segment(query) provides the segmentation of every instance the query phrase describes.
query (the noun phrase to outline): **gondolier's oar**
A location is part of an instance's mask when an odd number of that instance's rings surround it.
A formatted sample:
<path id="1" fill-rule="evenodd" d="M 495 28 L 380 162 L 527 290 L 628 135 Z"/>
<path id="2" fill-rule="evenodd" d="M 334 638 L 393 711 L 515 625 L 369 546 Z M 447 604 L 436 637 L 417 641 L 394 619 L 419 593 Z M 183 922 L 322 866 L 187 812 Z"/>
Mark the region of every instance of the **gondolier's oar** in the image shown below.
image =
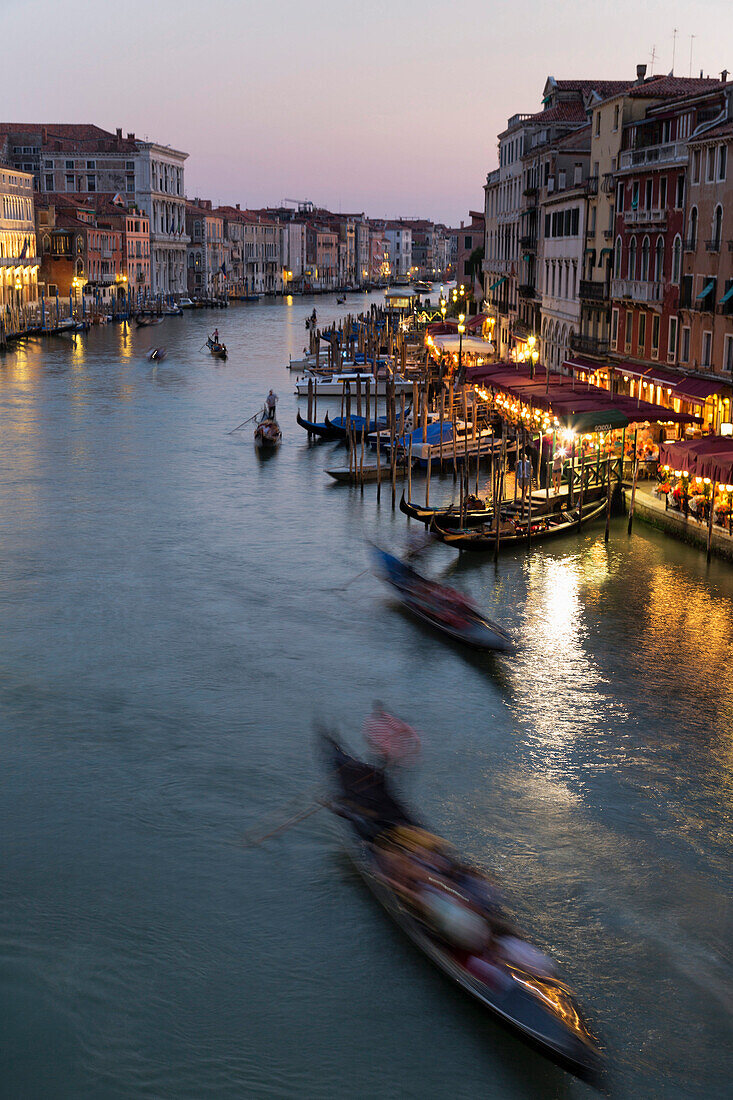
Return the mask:
<path id="1" fill-rule="evenodd" d="M 240 429 L 245 426 L 253 420 L 259 415 L 260 410 L 256 410 L 258 411 L 249 418 L 235 428 L 225 434 L 232 434 Z"/>
<path id="2" fill-rule="evenodd" d="M 294 815 L 271 830 L 263 834 L 256 836 L 245 835 L 242 840 L 243 846 L 248 847 L 258 846 L 266 840 L 283 832 L 309 817 L 328 804 L 328 800 L 324 798 L 319 800 L 314 804 Z"/>
<path id="3" fill-rule="evenodd" d="M 353 577 L 343 585 L 329 590 L 330 591 L 342 591 L 346 588 L 352 583 L 367 573 L 371 571 L 371 567 L 367 567 L 367 568 L 361 571 L 360 573 Z"/>

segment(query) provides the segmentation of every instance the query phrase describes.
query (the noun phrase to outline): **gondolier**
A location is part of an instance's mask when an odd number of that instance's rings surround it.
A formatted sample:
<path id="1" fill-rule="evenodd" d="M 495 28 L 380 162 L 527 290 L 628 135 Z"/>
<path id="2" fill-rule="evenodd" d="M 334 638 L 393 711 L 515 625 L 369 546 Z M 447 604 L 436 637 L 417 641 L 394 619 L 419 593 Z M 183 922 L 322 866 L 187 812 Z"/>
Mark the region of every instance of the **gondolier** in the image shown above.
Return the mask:
<path id="1" fill-rule="evenodd" d="M 265 408 L 266 414 L 269 419 L 275 419 L 276 415 L 276 408 L 278 397 L 271 388 L 265 400 Z"/>

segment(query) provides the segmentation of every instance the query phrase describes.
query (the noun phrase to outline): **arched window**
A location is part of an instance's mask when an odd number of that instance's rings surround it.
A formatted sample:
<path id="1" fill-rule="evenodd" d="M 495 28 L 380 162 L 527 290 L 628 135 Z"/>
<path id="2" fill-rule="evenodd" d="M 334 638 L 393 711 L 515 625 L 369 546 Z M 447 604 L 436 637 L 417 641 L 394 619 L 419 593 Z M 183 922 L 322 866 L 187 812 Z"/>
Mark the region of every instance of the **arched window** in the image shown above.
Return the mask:
<path id="1" fill-rule="evenodd" d="M 614 256 L 614 278 L 621 278 L 622 248 L 621 236 L 618 236 L 615 243 Z"/>
<path id="2" fill-rule="evenodd" d="M 664 276 L 664 240 L 660 235 L 657 239 L 655 247 L 654 272 L 654 281 L 659 282 L 663 280 Z"/>
<path id="3" fill-rule="evenodd" d="M 637 246 L 636 237 L 632 237 L 629 246 L 628 260 L 627 277 L 630 281 L 636 279 L 637 257 Z"/>
<path id="4" fill-rule="evenodd" d="M 648 281 L 649 277 L 650 245 L 649 237 L 644 237 L 642 242 L 641 255 L 641 264 L 640 281 Z"/>
<path id="5" fill-rule="evenodd" d="M 715 209 L 712 226 L 712 243 L 715 251 L 720 251 L 722 232 L 722 221 L 723 211 L 722 207 L 719 203 Z"/>
<path id="6" fill-rule="evenodd" d="M 695 249 L 697 241 L 698 221 L 698 214 L 697 209 L 694 205 L 690 211 L 689 228 L 689 247 L 692 251 Z"/>
<path id="7" fill-rule="evenodd" d="M 674 284 L 679 284 L 681 276 L 682 242 L 679 234 L 674 238 L 673 246 L 671 281 Z"/>

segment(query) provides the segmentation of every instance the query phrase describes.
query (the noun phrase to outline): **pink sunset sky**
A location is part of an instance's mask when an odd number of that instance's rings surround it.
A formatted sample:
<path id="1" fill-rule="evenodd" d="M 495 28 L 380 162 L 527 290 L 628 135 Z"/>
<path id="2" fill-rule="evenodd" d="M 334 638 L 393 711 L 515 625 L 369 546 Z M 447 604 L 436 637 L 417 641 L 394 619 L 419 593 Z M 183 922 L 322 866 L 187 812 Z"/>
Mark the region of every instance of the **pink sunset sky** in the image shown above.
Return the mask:
<path id="1" fill-rule="evenodd" d="M 324 0 L 270 4 L 245 0 L 129 0 L 121 5 L 75 0 L 0 0 L 5 44 L 2 121 L 45 122 L 92 122 L 112 130 L 118 127 L 189 152 L 185 173 L 187 195 L 256 206 L 303 198 L 335 210 L 364 211 L 373 216 L 417 215 L 454 223 L 482 204 L 485 175 L 496 163 L 496 136 L 512 113 L 538 110 L 545 77 L 634 79 L 637 62 L 651 66 L 652 49 L 656 50 L 655 73 L 672 70 L 674 31 L 677 27 L 674 72 L 684 76 L 692 74 L 718 75 L 723 68 L 733 69 L 733 4 L 728 0 L 614 0 L 613 4 L 525 0 L 460 0 L 452 5 L 425 0 L 362 4 Z"/>

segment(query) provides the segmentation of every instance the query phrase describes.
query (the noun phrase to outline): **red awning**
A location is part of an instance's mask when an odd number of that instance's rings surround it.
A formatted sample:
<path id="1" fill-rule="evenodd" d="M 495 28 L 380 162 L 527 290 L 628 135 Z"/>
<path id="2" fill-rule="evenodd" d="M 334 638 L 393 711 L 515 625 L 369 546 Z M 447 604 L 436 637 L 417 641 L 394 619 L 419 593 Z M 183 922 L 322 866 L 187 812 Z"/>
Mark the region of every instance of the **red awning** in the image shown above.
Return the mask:
<path id="1" fill-rule="evenodd" d="M 730 393 L 730 387 L 724 383 L 700 378 L 687 377 L 681 379 L 674 391 L 674 396 L 698 404 L 704 404 L 708 397 Z"/>
<path id="2" fill-rule="evenodd" d="M 707 436 L 700 439 L 676 443 L 660 443 L 660 464 L 670 466 L 673 470 L 682 470 L 689 474 L 704 477 L 727 484 L 733 483 L 733 437 Z"/>
<path id="3" fill-rule="evenodd" d="M 649 368 L 646 366 L 629 362 L 623 362 L 619 364 L 614 364 L 613 369 L 616 374 L 630 376 L 637 378 L 643 378 Z"/>

